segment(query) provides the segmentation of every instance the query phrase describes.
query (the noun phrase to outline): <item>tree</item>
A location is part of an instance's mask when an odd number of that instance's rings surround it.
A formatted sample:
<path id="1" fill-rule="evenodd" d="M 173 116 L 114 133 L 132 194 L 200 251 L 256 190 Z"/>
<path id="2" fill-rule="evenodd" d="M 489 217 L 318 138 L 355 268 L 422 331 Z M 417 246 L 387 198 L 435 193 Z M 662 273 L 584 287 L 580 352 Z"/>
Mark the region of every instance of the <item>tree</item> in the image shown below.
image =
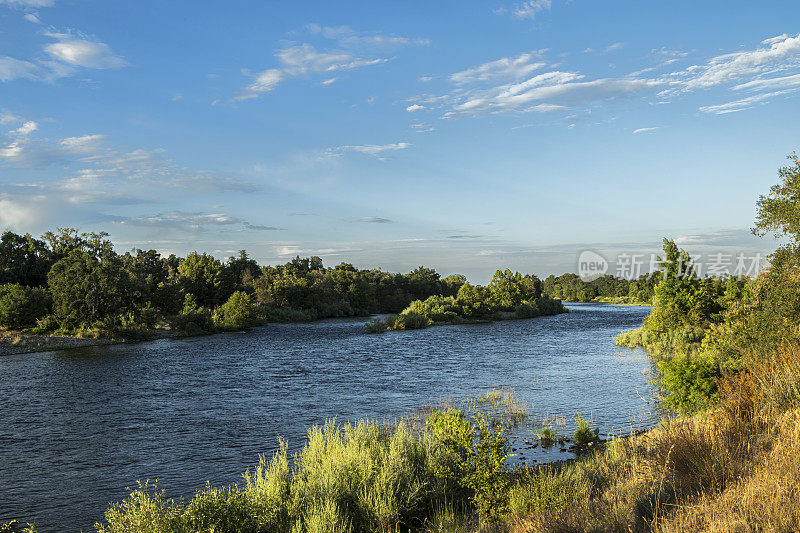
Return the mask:
<path id="1" fill-rule="evenodd" d="M 760 196 L 757 205 L 758 212 L 755 226 L 752 231 L 755 235 L 763 236 L 770 232 L 774 232 L 776 237 L 789 236 L 795 243 L 800 242 L 800 158 L 794 153 L 787 158 L 793 163 L 789 166 L 780 168 L 778 172 L 781 182 L 771 187 L 769 196 Z"/>
<path id="2" fill-rule="evenodd" d="M 230 297 L 217 311 L 215 315 L 215 324 L 223 329 L 238 330 L 246 329 L 254 324 L 255 320 L 255 312 L 250 295 L 242 291 L 236 291 Z"/>
<path id="3" fill-rule="evenodd" d="M 65 257 L 55 263 L 48 274 L 48 282 L 53 299 L 53 313 L 63 326 L 68 329 L 83 326 L 90 326 L 99 321 L 121 315 L 133 309 L 134 298 L 132 281 L 120 257 L 107 248 L 99 258 L 88 252 L 75 248 Z"/>
<path id="4" fill-rule="evenodd" d="M 200 306 L 213 306 L 219 303 L 222 284 L 222 265 L 220 261 L 205 253 L 191 252 L 186 258 L 181 260 L 177 268 L 178 281 L 183 290 L 193 296 Z"/>
<path id="5" fill-rule="evenodd" d="M 46 285 L 47 274 L 52 264 L 52 255 L 43 240 L 34 239 L 29 233 L 23 236 L 7 231 L 0 236 L 0 283 L 14 283 L 34 287 Z"/>
<path id="6" fill-rule="evenodd" d="M 39 319 L 44 317 L 49 312 L 49 297 L 45 290 L 37 287 L 28 287 L 17 284 L 6 284 L 0 286 L 0 326 L 9 328 L 18 329 L 34 326 Z"/>

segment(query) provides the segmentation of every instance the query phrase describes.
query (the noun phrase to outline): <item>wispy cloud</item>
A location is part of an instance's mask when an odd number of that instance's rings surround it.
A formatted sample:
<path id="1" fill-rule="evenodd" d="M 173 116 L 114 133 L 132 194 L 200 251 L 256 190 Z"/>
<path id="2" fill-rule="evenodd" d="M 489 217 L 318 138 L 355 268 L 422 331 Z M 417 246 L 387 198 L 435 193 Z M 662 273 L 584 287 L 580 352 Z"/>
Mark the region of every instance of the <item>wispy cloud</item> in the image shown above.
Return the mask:
<path id="1" fill-rule="evenodd" d="M 456 87 L 442 94 L 427 94 L 409 98 L 407 110 L 421 106 L 444 111 L 443 118 L 465 115 L 476 116 L 488 114 L 557 111 L 589 111 L 600 102 L 627 97 L 652 95 L 662 104 L 680 95 L 720 86 L 736 90 L 760 93 L 723 104 L 702 106 L 700 110 L 707 113 L 723 114 L 741 110 L 792 91 L 800 91 L 800 75 L 790 71 L 800 68 L 800 35 L 791 36 L 786 34 L 764 40 L 754 49 L 713 56 L 705 62 L 674 71 L 667 70 L 672 63 L 686 58 L 689 53 L 665 48 L 651 50 L 651 55 L 660 62 L 621 77 L 592 78 L 580 72 L 546 64 L 543 51 L 505 57 L 453 73 L 447 78 Z M 615 43 L 604 48 L 610 52 L 621 48 L 625 43 Z M 775 73 L 787 73 L 779 77 Z"/>
<path id="2" fill-rule="evenodd" d="M 699 110 L 705 113 L 720 114 L 727 114 L 742 111 L 751 108 L 754 104 L 761 103 L 765 103 L 772 98 L 790 93 L 790 91 L 776 91 L 774 92 L 764 93 L 717 105 L 705 106 L 700 107 Z"/>
<path id="3" fill-rule="evenodd" d="M 494 11 L 497 14 L 509 14 L 519 19 L 525 19 L 534 20 L 539 12 L 550 9 L 552 4 L 552 0 L 527 0 L 513 6 L 510 8 L 502 7 Z"/>
<path id="4" fill-rule="evenodd" d="M 0 81 L 7 82 L 18 79 L 23 79 L 47 82 L 74 75 L 81 69 L 108 69 L 121 68 L 127 66 L 128 62 L 114 53 L 108 45 L 94 38 L 75 32 L 58 32 L 51 30 L 43 33 L 43 35 L 56 41 L 43 46 L 43 50 L 49 57 L 36 58 L 31 60 L 20 59 L 8 56 L 0 56 Z M 39 23 L 38 18 L 34 16 L 35 22 Z"/>
<path id="5" fill-rule="evenodd" d="M 345 152 L 356 152 L 375 157 L 381 160 L 387 160 L 386 154 L 408 148 L 412 144 L 405 142 L 398 142 L 382 145 L 346 145 L 328 149 L 326 153 L 330 155 L 339 155 Z"/>
<path id="6" fill-rule="evenodd" d="M 506 57 L 479 65 L 450 75 L 450 81 L 458 85 L 480 82 L 489 82 L 515 80 L 522 78 L 543 67 L 547 64 L 539 60 L 541 52 L 528 52 L 515 57 Z"/>
<path id="7" fill-rule="evenodd" d="M 393 223 L 394 221 L 390 219 L 382 217 L 372 216 L 368 216 L 357 219 L 358 222 L 371 223 L 376 223 L 380 224 Z"/>
<path id="8" fill-rule="evenodd" d="M 39 8 L 40 7 L 50 7 L 55 4 L 55 0 L 0 0 L 0 5 L 5 5 L 19 7 Z"/>
<path id="9" fill-rule="evenodd" d="M 48 36 L 55 38 L 57 42 L 47 45 L 44 50 L 54 58 L 64 63 L 75 66 L 94 69 L 103 69 L 120 68 L 128 65 L 127 61 L 113 53 L 109 46 L 101 42 L 73 37 L 69 34 L 57 33 L 47 33 Z"/>
<path id="10" fill-rule="evenodd" d="M 118 224 L 164 229 L 176 230 L 186 232 L 200 232 L 207 231 L 211 228 L 225 228 L 235 231 L 278 231 L 282 229 L 277 227 L 253 224 L 239 217 L 232 216 L 222 213 L 212 213 L 173 211 L 148 216 L 132 217 L 123 218 L 117 221 Z"/>
<path id="11" fill-rule="evenodd" d="M 164 186 L 193 191 L 240 192 L 252 192 L 257 189 L 253 184 L 235 177 L 204 170 L 196 170 L 180 166 L 166 156 L 163 149 L 143 149 L 123 150 L 110 146 L 107 136 L 96 133 L 53 139 L 42 136 L 38 123 L 11 115 L 3 115 L 2 121 L 8 129 L 5 133 L 0 132 L 0 167 L 24 169 L 28 168 L 44 168 L 56 164 L 63 167 L 69 175 L 61 180 L 55 189 L 64 192 L 81 192 L 70 196 L 66 200 L 77 204 L 91 197 L 84 192 L 93 187 L 99 190 L 114 190 L 134 183 Z M 92 199 L 103 198 L 95 194 Z M 115 193 L 108 198 L 119 196 Z"/>
<path id="12" fill-rule="evenodd" d="M 631 133 L 636 134 L 651 133 L 659 129 L 659 127 L 647 127 L 643 128 L 636 129 Z"/>
<path id="13" fill-rule="evenodd" d="M 393 58 L 380 56 L 385 50 L 406 45 L 424 45 L 429 43 L 424 39 L 412 39 L 395 36 L 385 36 L 375 32 L 359 33 L 347 26 L 335 27 L 327 27 L 311 24 L 305 27 L 306 33 L 334 42 L 334 47 L 320 51 L 311 43 L 292 43 L 278 50 L 274 55 L 279 65 L 254 74 L 253 81 L 238 94 L 233 97 L 234 101 L 242 101 L 256 98 L 275 89 L 279 84 L 291 78 L 312 74 L 322 74 L 353 70 L 385 63 Z M 326 85 L 334 82 L 336 78 L 328 78 L 320 83 Z"/>

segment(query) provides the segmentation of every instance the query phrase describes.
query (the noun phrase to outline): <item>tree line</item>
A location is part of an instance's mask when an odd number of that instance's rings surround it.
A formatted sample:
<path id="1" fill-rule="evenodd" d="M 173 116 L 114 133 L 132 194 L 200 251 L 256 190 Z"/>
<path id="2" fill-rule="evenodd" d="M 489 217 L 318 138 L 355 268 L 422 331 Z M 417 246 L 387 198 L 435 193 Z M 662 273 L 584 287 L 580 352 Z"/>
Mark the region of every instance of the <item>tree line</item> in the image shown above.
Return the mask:
<path id="1" fill-rule="evenodd" d="M 110 335 L 167 326 L 190 334 L 244 328 L 265 321 L 315 320 L 319 318 L 399 312 L 413 301 L 431 296 L 454 296 L 467 279 L 461 275 L 441 276 L 435 270 L 421 266 L 405 274 L 391 273 L 376 269 L 363 270 L 346 263 L 326 268 L 319 257 L 295 258 L 283 265 L 261 266 L 243 251 L 223 262 L 206 253 L 192 252 L 185 257 L 163 256 L 158 251 L 137 249 L 121 254 L 116 253 L 107 233 L 81 233 L 73 227 L 45 233 L 40 239 L 7 231 L 0 236 L 0 326 L 13 329 L 26 329 L 38 333 Z"/>

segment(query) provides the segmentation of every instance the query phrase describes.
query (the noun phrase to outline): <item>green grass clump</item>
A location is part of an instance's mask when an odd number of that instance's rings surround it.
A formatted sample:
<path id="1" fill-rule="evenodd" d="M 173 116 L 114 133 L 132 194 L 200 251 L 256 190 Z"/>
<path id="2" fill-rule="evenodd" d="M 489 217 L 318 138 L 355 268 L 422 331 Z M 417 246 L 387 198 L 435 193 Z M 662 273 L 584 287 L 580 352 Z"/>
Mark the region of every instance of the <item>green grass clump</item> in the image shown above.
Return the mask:
<path id="1" fill-rule="evenodd" d="M 363 531 L 386 531 L 421 527 L 437 506 L 443 505 L 447 494 L 460 494 L 460 489 L 453 481 L 437 474 L 452 460 L 431 434 L 414 435 L 403 422 L 388 428 L 372 422 L 361 421 L 356 424 L 339 426 L 333 422 L 309 430 L 307 445 L 294 457 L 294 467 L 290 468 L 284 442 L 269 462 L 263 456 L 254 471 L 246 473 L 241 484 L 220 488 L 208 484 L 187 502 L 165 498 L 164 493 L 145 483 L 131 493 L 128 499 L 107 509 L 104 523 L 95 525 L 99 533 L 155 533 L 179 531 L 192 532 Z"/>

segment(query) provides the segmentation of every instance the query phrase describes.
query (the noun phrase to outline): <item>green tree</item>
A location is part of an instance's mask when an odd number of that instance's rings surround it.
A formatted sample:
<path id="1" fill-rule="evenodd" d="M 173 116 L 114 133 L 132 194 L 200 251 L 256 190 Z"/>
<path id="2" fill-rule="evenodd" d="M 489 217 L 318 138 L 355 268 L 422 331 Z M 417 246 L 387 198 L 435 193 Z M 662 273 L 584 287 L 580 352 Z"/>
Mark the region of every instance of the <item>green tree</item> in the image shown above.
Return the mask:
<path id="1" fill-rule="evenodd" d="M 220 300 L 222 284 L 222 265 L 220 261 L 205 253 L 192 252 L 178 264 L 177 271 L 178 283 L 185 292 L 192 295 L 200 306 L 213 306 L 218 304 Z"/>
<path id="2" fill-rule="evenodd" d="M 76 248 L 63 258 L 55 263 L 48 274 L 48 282 L 53 300 L 53 311 L 62 326 L 69 329 L 82 326 L 90 326 L 99 321 L 124 314 L 132 310 L 134 302 L 131 279 L 119 256 L 109 249 L 103 250 L 99 258 L 90 253 Z"/>
<path id="3" fill-rule="evenodd" d="M 22 285 L 9 283 L 0 286 L 0 326 L 15 329 L 25 328 L 34 326 L 38 320 L 44 317 L 49 312 L 49 296 L 44 289 L 36 287 L 27 287 Z"/>
<path id="4" fill-rule="evenodd" d="M 46 285 L 47 274 L 52 264 L 52 255 L 43 241 L 35 239 L 28 234 L 23 236 L 7 231 L 0 236 L 0 283 L 12 283 L 35 287 Z"/>
<path id="5" fill-rule="evenodd" d="M 215 314 L 215 324 L 222 329 L 235 330 L 243 330 L 255 324 L 255 310 L 250 295 L 242 291 L 235 291 L 223 305 L 218 308 Z"/>

